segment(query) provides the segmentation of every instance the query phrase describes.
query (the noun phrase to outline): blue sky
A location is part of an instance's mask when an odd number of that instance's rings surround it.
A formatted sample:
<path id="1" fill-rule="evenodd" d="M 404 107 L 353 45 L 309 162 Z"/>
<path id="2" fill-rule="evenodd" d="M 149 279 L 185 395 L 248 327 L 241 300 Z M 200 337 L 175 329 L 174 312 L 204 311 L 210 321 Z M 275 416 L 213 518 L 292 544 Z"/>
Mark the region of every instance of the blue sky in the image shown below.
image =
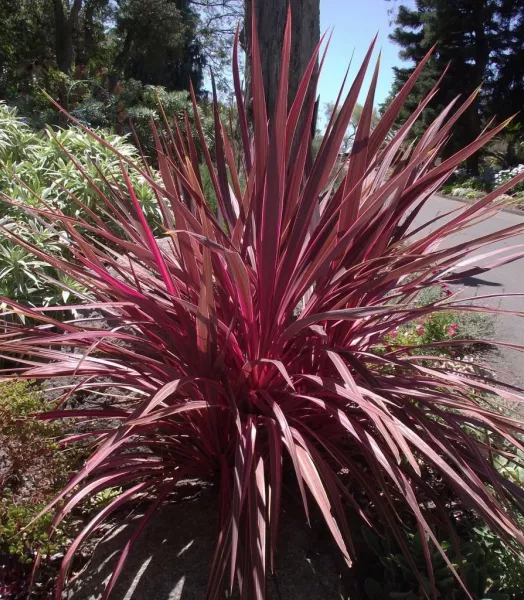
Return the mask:
<path id="1" fill-rule="evenodd" d="M 335 101 L 346 69 L 354 51 L 354 57 L 348 81 L 352 80 L 375 34 L 379 34 L 376 48 L 375 59 L 378 55 L 378 51 L 382 50 L 381 65 L 375 103 L 377 107 L 388 95 L 393 77 L 392 67 L 403 64 L 398 57 L 399 48 L 387 38 L 393 27 L 390 23 L 391 18 L 387 13 L 394 3 L 383 0 L 320 0 L 321 33 L 334 28 L 331 42 L 319 84 L 319 90 L 321 105 L 319 116 L 323 118 L 323 106 L 325 102 Z"/>

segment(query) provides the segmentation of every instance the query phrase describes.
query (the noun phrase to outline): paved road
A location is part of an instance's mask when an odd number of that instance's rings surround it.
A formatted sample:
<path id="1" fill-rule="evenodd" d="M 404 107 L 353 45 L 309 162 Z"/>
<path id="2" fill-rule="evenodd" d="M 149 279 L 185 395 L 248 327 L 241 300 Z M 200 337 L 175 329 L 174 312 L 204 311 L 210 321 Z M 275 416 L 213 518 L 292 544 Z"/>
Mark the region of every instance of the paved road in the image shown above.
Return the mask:
<path id="1" fill-rule="evenodd" d="M 462 282 L 465 287 L 464 297 L 479 296 L 502 293 L 524 293 L 524 258 Z M 493 367 L 497 370 L 502 381 L 524 387 L 524 353 L 504 348 L 494 354 L 492 358 Z M 524 222 L 524 216 L 505 212 L 501 212 L 489 219 L 455 235 L 452 243 L 466 241 Z M 524 318 L 511 315 L 497 315 L 495 322 L 495 339 L 524 345 Z M 418 225 L 428 221 L 438 215 L 447 213 L 465 206 L 463 203 L 435 195 L 417 218 Z M 477 302 L 488 306 L 496 306 L 504 309 L 524 311 L 524 296 L 520 297 L 491 299 Z M 493 249 L 502 248 L 524 243 L 524 233 L 514 238 L 492 245 Z M 489 250 L 485 249 L 472 254 L 479 254 Z"/>

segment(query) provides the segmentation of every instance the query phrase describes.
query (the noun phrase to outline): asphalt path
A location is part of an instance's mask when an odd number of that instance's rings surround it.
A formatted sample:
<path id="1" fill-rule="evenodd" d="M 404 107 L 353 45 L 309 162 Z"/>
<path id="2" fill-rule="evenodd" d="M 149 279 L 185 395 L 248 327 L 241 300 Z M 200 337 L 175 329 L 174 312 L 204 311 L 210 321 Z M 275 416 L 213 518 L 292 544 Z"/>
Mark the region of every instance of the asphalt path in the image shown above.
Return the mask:
<path id="1" fill-rule="evenodd" d="M 481 275 L 464 279 L 458 287 L 463 289 L 461 297 L 474 297 L 496 294 L 507 294 L 524 293 L 524 258 L 498 267 Z M 491 364 L 503 382 L 524 387 L 524 353 L 512 349 L 500 348 L 489 357 Z M 453 236 L 448 243 L 454 244 L 469 241 L 511 226 L 524 223 L 524 216 L 502 211 L 497 214 Z M 524 345 L 524 318 L 514 315 L 498 314 L 495 319 L 495 340 Z M 431 198 L 415 221 L 415 226 L 420 226 L 434 218 L 467 207 L 464 203 L 436 195 Z M 502 297 L 475 301 L 475 304 L 510 310 L 524 311 L 524 295 L 520 297 Z M 510 247 L 521 243 L 523 247 L 516 250 L 524 251 L 524 233 L 514 237 L 473 252 L 471 256 L 480 255 L 492 249 L 506 248 L 511 255 Z M 429 226 L 431 230 L 440 225 L 455 214 L 447 216 L 436 224 Z"/>

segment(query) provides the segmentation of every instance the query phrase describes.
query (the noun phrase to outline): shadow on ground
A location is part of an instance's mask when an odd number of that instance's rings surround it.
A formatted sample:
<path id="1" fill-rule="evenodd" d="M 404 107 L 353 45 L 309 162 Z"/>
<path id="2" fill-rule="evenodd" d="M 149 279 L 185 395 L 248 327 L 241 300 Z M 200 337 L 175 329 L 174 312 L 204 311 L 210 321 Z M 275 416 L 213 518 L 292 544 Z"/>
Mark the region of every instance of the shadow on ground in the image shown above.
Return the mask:
<path id="1" fill-rule="evenodd" d="M 217 500 L 213 493 L 207 492 L 196 500 L 180 502 L 163 507 L 150 523 L 129 557 L 117 584 L 110 597 L 111 600 L 202 600 L 206 595 L 208 573 L 214 551 L 216 528 Z M 273 600 L 335 600 L 349 598 L 342 591 L 338 554 L 324 528 L 318 525 L 309 530 L 302 510 L 286 510 L 282 517 L 275 577 L 270 576 L 268 583 L 269 597 Z M 133 522 L 112 530 L 98 546 L 88 566 L 66 597 L 70 600 L 97 600 L 101 597 L 105 583 L 111 575 L 121 551 L 133 530 Z"/>
<path id="2" fill-rule="evenodd" d="M 477 287 L 481 286 L 492 287 L 502 287 L 502 284 L 492 281 L 476 277 L 470 276 L 472 277 L 466 277 L 461 279 L 459 283 L 468 287 Z"/>

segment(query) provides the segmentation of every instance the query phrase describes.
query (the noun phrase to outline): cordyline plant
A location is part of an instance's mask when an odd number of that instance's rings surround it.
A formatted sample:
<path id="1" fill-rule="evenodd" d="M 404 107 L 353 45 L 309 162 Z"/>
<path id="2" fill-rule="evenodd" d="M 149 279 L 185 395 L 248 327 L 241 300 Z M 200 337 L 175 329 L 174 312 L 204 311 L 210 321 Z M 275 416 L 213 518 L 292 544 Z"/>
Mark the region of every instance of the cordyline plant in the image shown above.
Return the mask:
<path id="1" fill-rule="evenodd" d="M 218 490 L 218 533 L 207 598 L 219 598 L 227 586 L 240 588 L 242 598 L 264 599 L 267 570 L 274 567 L 284 475 L 290 472 L 307 518 L 315 504 L 349 566 L 355 553 L 345 507 L 358 512 L 367 523 L 387 526 L 405 552 L 403 510 L 408 510 L 417 524 L 428 560 L 429 584 L 418 575 L 427 596 L 437 595 L 430 560 L 430 544 L 439 546 L 431 525 L 450 523 L 450 504 L 434 490 L 437 477 L 464 506 L 475 511 L 499 536 L 516 547 L 524 541 L 518 519 L 524 508 L 524 492 L 493 467 L 494 438 L 499 441 L 500 453 L 513 462 L 523 450 L 524 421 L 497 411 L 497 401 L 522 402 L 519 390 L 449 369 L 449 358 L 395 346 L 388 334 L 407 322 L 438 311 L 488 310 L 452 296 L 420 308 L 414 301 L 421 290 L 481 272 L 524 256 L 523 247 L 484 251 L 473 259 L 468 254 L 523 232 L 521 224 L 459 244 L 451 236 L 498 211 L 497 198 L 524 178 L 523 174 L 474 203 L 417 228 L 415 218 L 454 169 L 501 131 L 505 122 L 486 131 L 465 148 L 443 161 L 436 160 L 458 119 L 473 104 L 476 93 L 461 104 L 455 99 L 435 120 L 420 139 L 405 145 L 414 123 L 437 92 L 435 87 L 400 129 L 391 131 L 398 113 L 424 67 L 426 56 L 373 129 L 371 124 L 378 73 L 377 63 L 350 154 L 342 162 L 338 153 L 372 56 L 372 43 L 345 100 L 338 102 L 315 160 L 309 159 L 319 48 L 313 56 L 292 105 L 287 106 L 291 40 L 289 21 L 284 35 L 278 100 L 274 116 L 267 117 L 257 37 L 252 42 L 252 132 L 248 123 L 235 52 L 234 80 L 241 135 L 238 154 L 228 126 L 221 122 L 215 97 L 215 157 L 207 151 L 193 94 L 194 119 L 219 206 L 217 215 L 206 204 L 193 134 L 177 127 L 163 140 L 154 129 L 161 183 L 146 166 L 121 156 L 126 187 L 111 183 L 112 194 L 99 193 L 101 210 L 95 213 L 72 195 L 83 216 L 71 217 L 43 205 L 31 212 L 67 232 L 67 260 L 47 255 L 14 235 L 4 232 L 86 290 L 84 303 L 73 308 L 96 317 L 61 322 L 53 318 L 54 307 L 30 308 L 9 301 L 0 350 L 3 359 L 13 355 L 18 363 L 3 376 L 31 379 L 72 378 L 63 388 L 62 405 L 44 417 L 94 420 L 100 428 L 65 440 L 90 439 L 92 456 L 48 508 L 56 508 L 53 529 L 87 497 L 116 486 L 124 490 L 86 525 L 63 559 L 55 597 L 60 598 L 77 549 L 124 504 L 146 497 L 151 503 L 119 558 L 103 597 L 108 597 L 138 536 L 160 504 L 168 499 L 180 481 L 189 478 L 215 482 Z M 128 170 L 137 170 L 154 190 L 163 216 L 165 235 L 155 239 L 129 181 Z M 74 392 L 120 388 L 109 409 L 67 409 L 67 402 Z M 26 316 L 23 324 L 13 318 L 13 313 Z M 450 569 L 461 578 L 441 548 Z"/>

